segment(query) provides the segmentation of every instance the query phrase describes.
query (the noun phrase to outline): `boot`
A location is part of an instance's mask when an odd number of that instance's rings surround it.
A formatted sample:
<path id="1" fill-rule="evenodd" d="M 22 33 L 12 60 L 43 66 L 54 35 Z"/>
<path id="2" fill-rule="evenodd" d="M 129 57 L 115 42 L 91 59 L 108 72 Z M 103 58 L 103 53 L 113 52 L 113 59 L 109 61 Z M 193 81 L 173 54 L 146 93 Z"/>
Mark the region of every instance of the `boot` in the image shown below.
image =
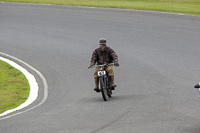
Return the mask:
<path id="1" fill-rule="evenodd" d="M 111 90 L 115 90 L 116 85 L 114 85 L 114 76 L 110 76 L 111 89 Z"/>
<path id="2" fill-rule="evenodd" d="M 100 92 L 99 87 L 99 77 L 94 77 L 95 82 L 95 86 L 94 91 L 99 92 Z"/>

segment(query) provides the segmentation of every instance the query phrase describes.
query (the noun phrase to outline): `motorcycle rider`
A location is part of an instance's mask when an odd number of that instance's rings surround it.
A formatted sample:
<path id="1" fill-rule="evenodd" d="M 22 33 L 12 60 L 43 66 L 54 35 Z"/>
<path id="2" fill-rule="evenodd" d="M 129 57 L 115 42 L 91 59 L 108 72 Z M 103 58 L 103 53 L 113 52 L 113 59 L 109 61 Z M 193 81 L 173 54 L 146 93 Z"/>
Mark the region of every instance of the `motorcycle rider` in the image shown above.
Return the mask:
<path id="1" fill-rule="evenodd" d="M 115 64 L 113 65 L 118 67 L 119 65 L 118 61 L 118 57 L 112 48 L 108 47 L 106 44 L 106 39 L 102 38 L 99 41 L 99 43 L 100 47 L 94 50 L 92 55 L 91 60 L 90 67 L 94 66 L 97 62 L 97 65 L 101 65 L 107 63 L 107 64 L 112 63 L 113 63 Z M 113 90 L 115 89 L 114 84 L 114 77 L 113 66 L 108 66 L 108 68 L 106 70 L 108 71 L 108 75 L 110 79 L 111 83 L 111 89 Z M 96 67 L 94 75 L 95 85 L 94 91 L 99 92 L 100 92 L 99 87 L 99 81 L 98 72 L 100 68 L 98 67 Z"/>

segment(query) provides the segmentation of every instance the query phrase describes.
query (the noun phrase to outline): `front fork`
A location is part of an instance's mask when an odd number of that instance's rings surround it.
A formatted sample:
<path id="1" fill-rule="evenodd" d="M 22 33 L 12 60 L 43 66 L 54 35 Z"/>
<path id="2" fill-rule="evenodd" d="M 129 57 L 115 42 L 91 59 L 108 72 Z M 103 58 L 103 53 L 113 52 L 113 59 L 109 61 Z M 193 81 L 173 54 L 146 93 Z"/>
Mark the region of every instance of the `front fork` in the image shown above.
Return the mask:
<path id="1" fill-rule="evenodd" d="M 107 86 L 107 80 L 108 82 L 107 78 L 109 77 L 105 76 L 101 76 L 100 78 L 99 76 L 99 80 L 101 88 L 103 87 L 104 90 Z M 102 83 L 104 84 L 101 84 Z"/>

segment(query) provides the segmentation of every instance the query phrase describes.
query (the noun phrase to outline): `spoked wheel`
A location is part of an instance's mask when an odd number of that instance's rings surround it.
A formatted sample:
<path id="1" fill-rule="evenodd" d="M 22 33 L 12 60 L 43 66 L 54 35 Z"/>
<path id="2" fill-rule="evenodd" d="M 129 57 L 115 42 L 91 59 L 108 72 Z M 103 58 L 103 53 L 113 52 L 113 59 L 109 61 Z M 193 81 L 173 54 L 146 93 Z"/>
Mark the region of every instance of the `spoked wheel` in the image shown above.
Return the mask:
<path id="1" fill-rule="evenodd" d="M 107 102 L 108 94 L 107 89 L 104 81 L 102 80 L 104 79 L 100 79 L 100 85 L 102 96 L 105 102 L 106 100 Z"/>

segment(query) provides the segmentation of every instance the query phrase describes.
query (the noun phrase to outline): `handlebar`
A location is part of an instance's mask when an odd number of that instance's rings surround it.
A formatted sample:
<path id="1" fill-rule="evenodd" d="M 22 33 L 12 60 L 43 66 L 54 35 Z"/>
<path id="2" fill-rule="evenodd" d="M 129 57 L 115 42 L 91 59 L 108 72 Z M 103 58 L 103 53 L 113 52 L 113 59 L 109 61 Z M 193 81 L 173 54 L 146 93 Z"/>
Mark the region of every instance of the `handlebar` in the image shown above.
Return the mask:
<path id="1" fill-rule="evenodd" d="M 110 66 L 114 66 L 114 63 L 107 63 L 100 65 L 95 65 L 98 67 L 102 67 L 107 65 Z"/>
<path id="2" fill-rule="evenodd" d="M 106 65 L 110 66 L 114 66 L 114 63 L 105 63 L 101 65 L 95 65 L 95 66 L 100 67 L 106 66 Z M 95 67 L 93 66 L 89 66 L 88 69 L 93 68 L 91 67 Z"/>

